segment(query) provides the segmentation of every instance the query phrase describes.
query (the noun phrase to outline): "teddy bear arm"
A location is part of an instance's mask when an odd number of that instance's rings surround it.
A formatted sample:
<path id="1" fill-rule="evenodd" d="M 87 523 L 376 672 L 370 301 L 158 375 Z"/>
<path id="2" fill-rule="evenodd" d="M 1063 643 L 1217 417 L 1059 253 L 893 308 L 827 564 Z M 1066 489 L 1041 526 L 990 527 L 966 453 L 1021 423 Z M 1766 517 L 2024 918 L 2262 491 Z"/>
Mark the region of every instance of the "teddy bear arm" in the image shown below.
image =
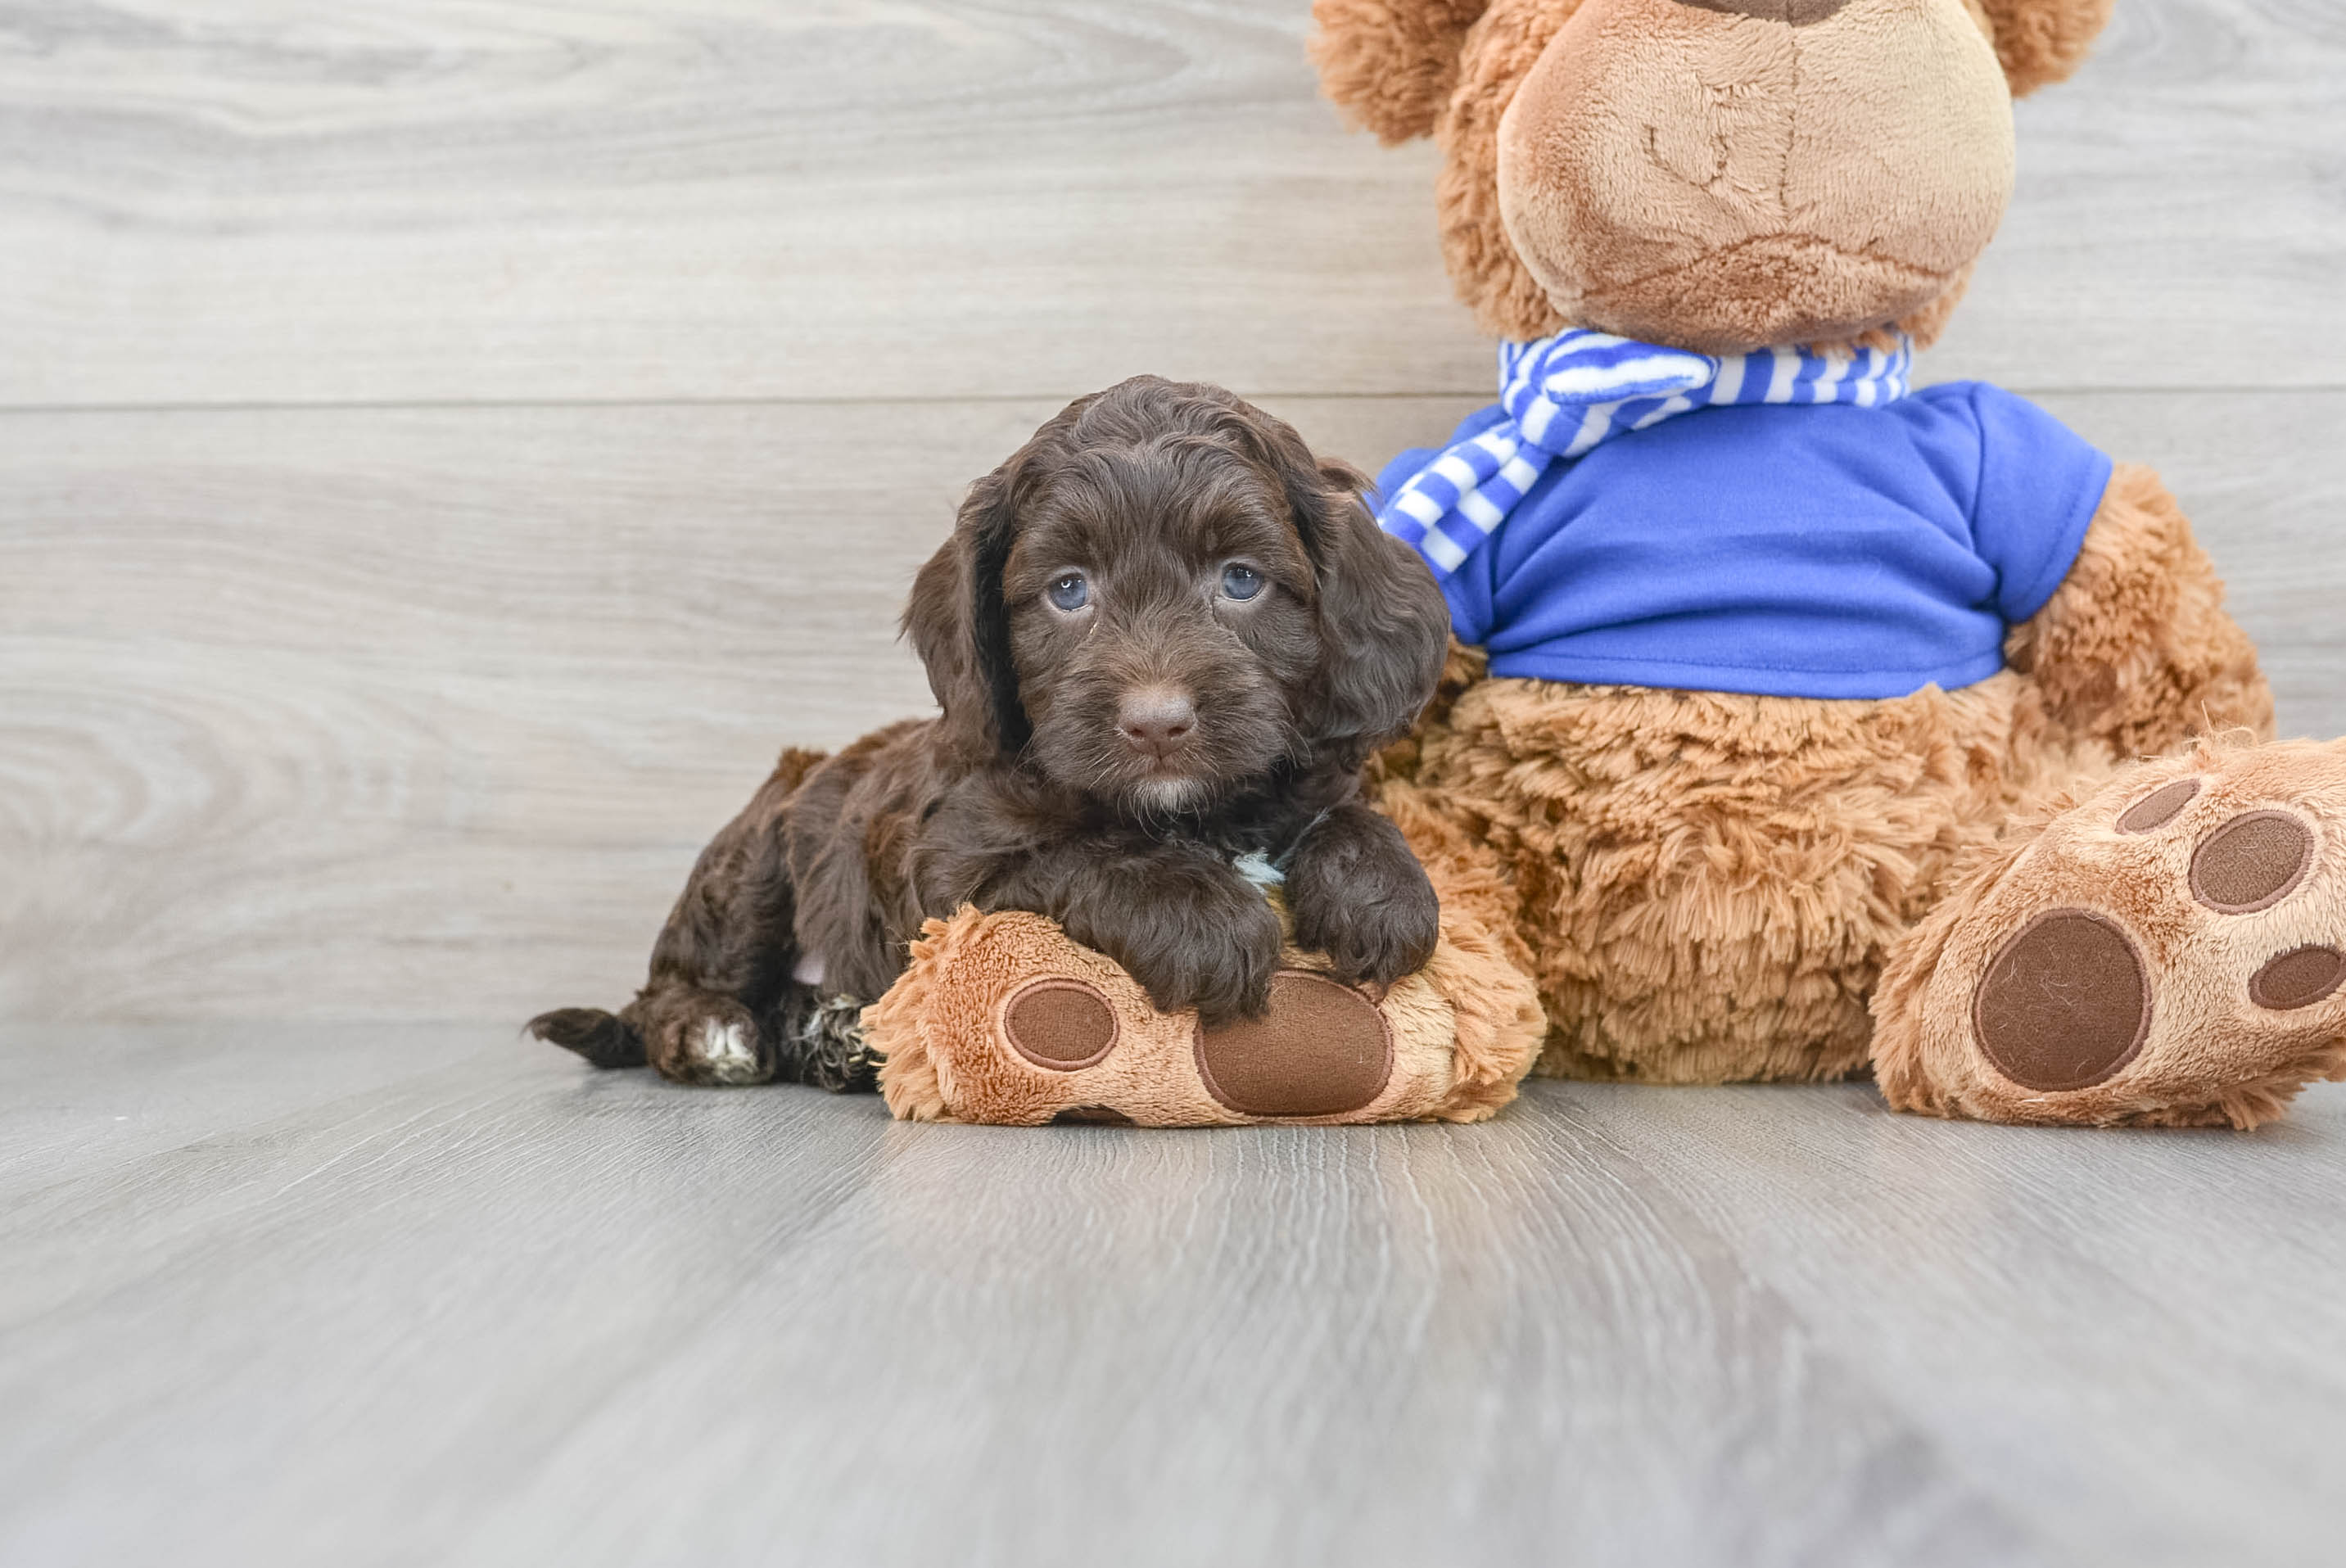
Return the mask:
<path id="1" fill-rule="evenodd" d="M 1429 134 L 1456 84 L 1464 35 L 1485 9 L 1489 0 L 1315 0 L 1312 12 L 1318 27 L 1310 48 L 1324 90 L 1352 120 L 1390 145 Z"/>
<path id="2" fill-rule="evenodd" d="M 2263 739 L 2273 733 L 2272 697 L 2251 641 L 2225 609 L 2223 585 L 2178 505 L 2154 472 L 2143 466 L 2117 467 L 2067 577 L 2035 616 L 2012 629 L 2006 640 L 2007 663 L 2031 681 L 2054 737 L 2101 744 L 2116 759 L 2163 754 L 2193 735 L 2245 729 Z"/>

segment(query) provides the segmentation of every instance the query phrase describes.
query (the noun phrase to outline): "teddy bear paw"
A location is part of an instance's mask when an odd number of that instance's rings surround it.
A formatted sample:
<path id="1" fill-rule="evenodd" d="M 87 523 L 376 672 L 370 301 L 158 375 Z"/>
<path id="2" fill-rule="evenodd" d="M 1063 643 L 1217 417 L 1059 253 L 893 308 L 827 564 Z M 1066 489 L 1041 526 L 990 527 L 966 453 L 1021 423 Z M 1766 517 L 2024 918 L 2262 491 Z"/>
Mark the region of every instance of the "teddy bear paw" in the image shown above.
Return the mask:
<path id="1" fill-rule="evenodd" d="M 1392 1032 L 1375 1005 L 1363 993 L 1319 973 L 1290 969 L 1274 972 L 1264 1015 L 1209 1030 L 1188 1022 L 1185 1052 L 1158 1051 L 1172 1072 L 1144 1073 L 1132 1084 L 1118 1083 L 1127 1074 L 1098 1074 L 1101 1100 L 1066 1106 L 1052 1116 L 1055 1122 L 1129 1124 L 1139 1118 L 1110 1102 L 1128 1096 L 1114 1091 L 1138 1086 L 1152 1104 L 1134 1110 L 1163 1113 L 1162 1098 L 1195 1086 L 1234 1117 L 1332 1117 L 1360 1111 L 1382 1096 L 1393 1073 Z M 1049 1073 L 1078 1074 L 1105 1064 L 1126 1033 L 1107 995 L 1083 981 L 1054 977 L 1033 981 L 1008 998 L 1001 1016 L 1001 1036 L 1026 1063 Z M 1150 1020 L 1152 1033 L 1181 1032 Z"/>
<path id="2" fill-rule="evenodd" d="M 1130 975 L 1035 913 L 966 910 L 927 926 L 903 978 L 862 1017 L 891 1110 L 907 1119 L 1034 1125 L 1057 1122 L 1162 1126 L 1484 1118 L 1506 1103 L 1538 1048 L 1544 1029 L 1532 987 L 1478 931 L 1454 925 L 1428 966 L 1374 994 L 1329 975 L 1313 956 L 1291 951 L 1272 978 L 1262 1015 L 1206 1029 L 1193 1012 L 1159 1013 Z"/>
<path id="3" fill-rule="evenodd" d="M 2230 749 L 2205 744 L 2190 754 L 2131 769 L 1967 880 L 1896 954 L 1876 996 L 1876 1072 L 1885 1094 L 1898 1108 L 2008 1122 L 2252 1125 L 2278 1115 L 2306 1081 L 2346 1075 L 2346 745 L 2292 742 Z"/>

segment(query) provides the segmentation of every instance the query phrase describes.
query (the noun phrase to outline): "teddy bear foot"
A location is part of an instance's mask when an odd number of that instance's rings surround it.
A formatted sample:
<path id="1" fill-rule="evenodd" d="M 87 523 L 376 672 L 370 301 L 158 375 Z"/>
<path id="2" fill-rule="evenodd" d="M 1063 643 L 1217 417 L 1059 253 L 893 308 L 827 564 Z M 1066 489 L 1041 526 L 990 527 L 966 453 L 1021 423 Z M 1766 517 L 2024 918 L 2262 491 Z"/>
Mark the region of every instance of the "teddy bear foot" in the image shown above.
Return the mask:
<path id="1" fill-rule="evenodd" d="M 1158 1013 L 1135 982 L 1106 957 L 1076 945 L 1044 916 L 965 910 L 950 921 L 931 921 L 897 987 L 864 1014 L 865 1036 L 884 1057 L 880 1084 L 893 1113 L 907 1119 L 1036 1125 L 1057 1122 L 1158 1126 L 1483 1118 L 1508 1101 L 1537 1050 L 1544 1027 L 1533 988 L 1481 933 L 1451 923 L 1430 965 L 1376 997 L 1316 971 L 1312 956 L 1293 952 L 1273 980 L 1266 1015 L 1209 1031 L 1191 1013 Z"/>
<path id="2" fill-rule="evenodd" d="M 1876 1079 L 1896 1109 L 2012 1123 L 2252 1126 L 2278 1116 L 2307 1081 L 2346 1076 L 2346 742 L 2199 746 L 2188 753 L 2132 769 L 1972 871 L 1893 956 L 1874 997 Z"/>

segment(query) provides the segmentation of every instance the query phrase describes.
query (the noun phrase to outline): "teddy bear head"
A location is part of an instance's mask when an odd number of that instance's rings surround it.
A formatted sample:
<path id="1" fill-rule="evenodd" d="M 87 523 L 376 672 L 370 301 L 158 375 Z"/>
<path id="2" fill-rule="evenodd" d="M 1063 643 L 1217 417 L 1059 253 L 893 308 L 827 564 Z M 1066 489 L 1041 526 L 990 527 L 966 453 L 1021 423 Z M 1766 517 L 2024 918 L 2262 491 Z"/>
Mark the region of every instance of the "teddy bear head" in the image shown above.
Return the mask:
<path id="1" fill-rule="evenodd" d="M 1431 133 L 1445 154 L 1437 199 L 1444 254 L 1457 290 L 1488 332 L 1531 340 L 1573 326 L 1713 352 L 1859 341 L 1894 327 L 1927 343 L 1943 325 L 2006 207 L 2013 181 L 2012 97 L 2069 74 L 2106 20 L 2113 0 L 1316 0 L 1313 51 L 1326 92 L 1355 120 L 1391 143 Z"/>

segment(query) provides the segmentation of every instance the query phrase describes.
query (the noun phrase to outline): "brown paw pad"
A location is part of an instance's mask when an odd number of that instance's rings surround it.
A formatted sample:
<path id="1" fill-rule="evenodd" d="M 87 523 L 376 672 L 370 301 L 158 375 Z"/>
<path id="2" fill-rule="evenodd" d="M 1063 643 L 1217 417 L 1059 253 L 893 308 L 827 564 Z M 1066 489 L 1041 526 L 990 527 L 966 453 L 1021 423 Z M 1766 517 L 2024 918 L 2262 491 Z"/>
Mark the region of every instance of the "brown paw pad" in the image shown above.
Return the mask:
<path id="1" fill-rule="evenodd" d="M 1052 1125 L 1083 1125 L 1125 1126 L 1137 1125 L 1132 1117 L 1110 1106 L 1100 1105 L 1086 1105 L 1062 1109 L 1052 1117 Z"/>
<path id="2" fill-rule="evenodd" d="M 1015 993 L 1005 1006 L 1002 1029 L 1011 1046 L 1030 1063 L 1049 1071 L 1072 1072 L 1096 1064 L 1107 1057 L 1117 1043 L 1119 1026 L 1113 1008 L 1096 990 L 1083 982 L 1054 978 L 1034 981 Z"/>
<path id="3" fill-rule="evenodd" d="M 1272 978 L 1269 1009 L 1263 1017 L 1198 1033 L 1194 1050 L 1203 1084 L 1217 1102 L 1240 1114 L 1270 1116 L 1338 1115 L 1367 1106 L 1383 1092 L 1393 1069 L 1393 1044 L 1384 1018 L 1363 993 L 1322 975 L 1302 971 L 1281 971 Z"/>
<path id="4" fill-rule="evenodd" d="M 2197 778 L 2188 778 L 2168 783 L 2131 806 L 2116 821 L 2120 832 L 2131 834 L 2149 833 L 2170 823 L 2199 792 L 2202 784 Z"/>
<path id="5" fill-rule="evenodd" d="M 2295 816 L 2280 810 L 2259 810 L 2235 818 L 2208 834 L 2192 856 L 2189 877 L 2193 895 L 2206 907 L 2224 914 L 2252 913 L 2277 904 L 2293 891 L 2314 862 L 2316 840 L 2311 829 Z"/>
<path id="6" fill-rule="evenodd" d="M 2032 1090 L 2058 1091 L 2087 1087 L 2106 1081 L 2137 1054 L 2148 1033 L 2151 1011 L 2147 976 L 2133 942 L 2114 921 L 2087 911 L 2052 911 L 2032 921 L 2005 944 L 1987 969 L 1974 998 L 1975 1030 L 1981 1047 L 1999 1072 L 2014 1083 Z"/>
<path id="7" fill-rule="evenodd" d="M 2259 1007 L 2274 1011 L 2291 1011 L 2315 1004 L 2334 993 L 2346 980 L 2346 953 L 2326 945 L 2306 945 L 2278 956 L 2263 966 L 2249 983 L 2250 999 Z"/>

